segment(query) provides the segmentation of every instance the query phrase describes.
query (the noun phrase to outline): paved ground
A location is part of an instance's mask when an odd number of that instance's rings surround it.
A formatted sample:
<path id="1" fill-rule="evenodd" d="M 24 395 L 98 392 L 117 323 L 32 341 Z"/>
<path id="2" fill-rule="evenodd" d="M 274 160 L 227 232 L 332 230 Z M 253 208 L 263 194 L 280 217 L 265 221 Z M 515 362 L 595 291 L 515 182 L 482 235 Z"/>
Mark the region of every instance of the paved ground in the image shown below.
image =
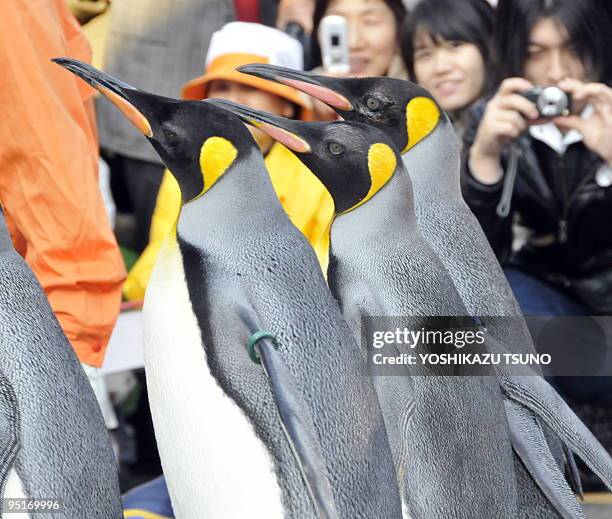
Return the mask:
<path id="1" fill-rule="evenodd" d="M 587 519 L 612 519 L 612 504 L 609 505 L 584 505 L 584 509 Z"/>

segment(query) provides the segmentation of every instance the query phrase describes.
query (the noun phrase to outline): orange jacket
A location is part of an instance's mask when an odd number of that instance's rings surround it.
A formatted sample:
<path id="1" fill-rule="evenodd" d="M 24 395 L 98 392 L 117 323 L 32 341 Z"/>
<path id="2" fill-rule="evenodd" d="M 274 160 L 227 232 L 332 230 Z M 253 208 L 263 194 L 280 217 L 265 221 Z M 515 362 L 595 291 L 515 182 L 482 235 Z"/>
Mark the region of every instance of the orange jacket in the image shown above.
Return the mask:
<path id="1" fill-rule="evenodd" d="M 54 56 L 68 56 L 87 61 L 90 57 L 89 45 L 63 0 L 1 0 L 0 5 L 0 167 L 0 196 L 6 211 L 8 225 L 17 251 L 25 257 L 44 289 L 54 312 L 82 362 L 96 366 L 101 365 L 106 345 L 118 314 L 125 271 L 115 238 L 109 226 L 97 182 L 98 154 L 92 100 L 93 90 L 65 70 L 49 61 Z"/>

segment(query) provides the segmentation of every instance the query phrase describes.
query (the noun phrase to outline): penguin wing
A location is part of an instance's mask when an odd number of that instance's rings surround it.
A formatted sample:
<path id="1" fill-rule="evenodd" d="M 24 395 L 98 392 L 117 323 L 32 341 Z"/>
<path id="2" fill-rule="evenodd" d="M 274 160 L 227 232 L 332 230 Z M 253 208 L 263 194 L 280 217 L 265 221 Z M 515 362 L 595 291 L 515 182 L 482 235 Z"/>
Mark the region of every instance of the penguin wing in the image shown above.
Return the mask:
<path id="1" fill-rule="evenodd" d="M 312 416 L 304 399 L 294 382 L 290 373 L 284 364 L 280 355 L 272 344 L 262 344 L 258 350 L 264 369 L 270 381 L 283 430 L 298 464 L 314 505 L 321 519 L 339 519 L 330 484 L 327 470 Z"/>
<path id="2" fill-rule="evenodd" d="M 305 399 L 299 390 L 289 370 L 285 365 L 270 335 L 265 332 L 253 342 L 253 338 L 264 329 L 259 325 L 261 321 L 254 310 L 243 307 L 237 312 L 252 335 L 249 344 L 261 362 L 263 369 L 269 380 L 283 431 L 293 453 L 318 515 L 322 519 L 339 519 L 324 458 L 312 415 Z"/>
<path id="3" fill-rule="evenodd" d="M 12 386 L 7 378 L 0 371 L 0 490 L 4 489 L 10 469 L 11 469 L 19 449 L 19 411 L 16 396 Z"/>
<path id="4" fill-rule="evenodd" d="M 407 479 L 406 468 L 408 461 L 410 440 L 408 432 L 410 431 L 410 422 L 412 421 L 416 407 L 416 399 L 408 399 L 405 403 L 403 411 L 401 413 L 399 421 L 400 441 L 397 447 L 396 458 L 396 470 L 398 481 L 402 483 Z"/>
<path id="5" fill-rule="evenodd" d="M 583 488 L 579 471 L 573 453 L 565 443 L 562 443 L 563 453 L 566 471 L 566 475 L 572 491 L 582 499 L 584 498 Z"/>
<path id="6" fill-rule="evenodd" d="M 535 415 L 520 404 L 512 400 L 505 400 L 504 404 L 508 420 L 511 443 L 514 450 L 542 492 L 563 519 L 584 519 L 584 514 L 575 496 L 567 485 L 566 481 L 549 449 L 547 441 Z"/>
<path id="7" fill-rule="evenodd" d="M 385 426 L 396 470 L 396 476 L 402 495 L 405 491 L 405 483 L 409 478 L 407 470 L 409 451 L 412 444 L 411 434 L 413 434 L 412 423 L 418 403 L 411 379 L 406 376 L 405 383 L 400 386 L 397 383 L 397 376 L 392 375 L 388 376 L 377 376 L 374 380 L 379 402 L 384 418 Z M 374 330 L 372 316 L 361 307 L 356 307 L 352 320 L 362 328 L 362 335 L 368 342 L 373 336 Z M 400 350 L 394 347 L 388 346 L 389 350 L 399 354 Z M 381 308 L 377 314 L 383 316 L 385 311 Z"/>
<path id="8" fill-rule="evenodd" d="M 536 375 L 532 376 L 510 376 L 500 373 L 499 378 L 503 392 L 512 400 L 534 412 L 538 417 L 544 421 L 570 450 L 578 455 L 601 480 L 612 490 L 612 459 L 604 448 L 591 432 L 573 412 L 552 387 L 542 378 Z"/>

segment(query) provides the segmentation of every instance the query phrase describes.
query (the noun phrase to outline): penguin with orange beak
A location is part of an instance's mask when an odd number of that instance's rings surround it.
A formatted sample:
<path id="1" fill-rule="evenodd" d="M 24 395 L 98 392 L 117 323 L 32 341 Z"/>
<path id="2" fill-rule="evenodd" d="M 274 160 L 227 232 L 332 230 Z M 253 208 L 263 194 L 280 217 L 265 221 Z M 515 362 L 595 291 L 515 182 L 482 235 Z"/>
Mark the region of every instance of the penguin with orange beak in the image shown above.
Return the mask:
<path id="1" fill-rule="evenodd" d="M 509 352 L 535 354 L 533 342 L 515 297 L 479 223 L 462 198 L 459 182 L 460 162 L 460 146 L 449 120 L 428 92 L 414 83 L 386 77 L 370 78 L 333 78 L 261 64 L 253 64 L 239 68 L 244 72 L 292 86 L 309 94 L 327 104 L 346 120 L 361 122 L 378 128 L 385 132 L 402 152 L 402 160 L 413 184 L 414 204 L 418 224 L 425 238 L 443 263 L 470 314 L 479 316 L 487 327 L 488 334 Z M 565 476 L 556 468 L 565 462 L 567 477 L 574 491 L 581 495 L 581 485 L 567 438 L 570 433 L 567 429 L 559 441 L 525 404 L 514 405 L 509 397 L 506 401 L 506 411 L 516 453 L 518 457 L 516 468 L 522 490 L 519 517 L 532 518 L 571 517 L 575 507 L 573 496 L 561 491 L 565 485 Z M 549 408 L 555 406 L 546 387 L 536 398 Z M 515 384 L 505 384 L 509 377 L 500 375 L 500 382 L 508 396 L 517 390 Z M 607 464 L 609 457 L 600 451 L 597 459 L 589 458 L 588 465 Z M 526 443 L 520 440 L 528 429 L 533 442 Z M 567 420 L 575 415 L 567 408 Z M 557 462 L 552 464 L 551 451 Z M 545 437 L 539 430 L 544 427 Z M 548 461 L 542 465 L 544 455 Z"/>
<path id="2" fill-rule="evenodd" d="M 238 118 L 208 101 L 181 101 L 157 96 L 131 87 L 81 62 L 64 58 L 54 60 L 83 79 L 112 101 L 149 140 L 178 182 L 183 202 L 175 233 L 166 238 L 145 296 L 145 363 L 151 408 L 160 455 L 174 511 L 178 519 L 223 518 L 300 519 L 401 518 L 401 504 L 386 430 L 371 379 L 363 375 L 365 368 L 351 332 L 326 285 L 314 252 L 302 234 L 292 225 L 277 198 L 254 139 Z"/>
<path id="3" fill-rule="evenodd" d="M 215 100 L 215 104 L 225 107 L 279 141 L 296 154 L 328 190 L 334 202 L 335 214 L 330 235 L 328 282 L 355 334 L 361 336 L 361 324 L 376 316 L 400 316 L 415 329 L 428 326 L 432 316 L 468 315 L 446 271 L 420 233 L 410 201 L 412 197 L 411 184 L 392 141 L 377 128 L 354 122 L 304 123 L 262 113 L 227 101 Z M 421 366 L 417 376 L 408 376 L 408 371 L 375 370 L 375 383 L 389 432 L 406 516 L 431 519 L 480 517 L 515 518 L 518 501 L 511 446 L 500 388 L 495 378 L 487 376 L 456 376 L 455 366 L 439 369 Z M 448 328 L 463 326 L 460 318 L 441 319 Z M 430 351 L 424 343 L 419 352 Z M 451 344 L 448 353 L 458 350 Z"/>

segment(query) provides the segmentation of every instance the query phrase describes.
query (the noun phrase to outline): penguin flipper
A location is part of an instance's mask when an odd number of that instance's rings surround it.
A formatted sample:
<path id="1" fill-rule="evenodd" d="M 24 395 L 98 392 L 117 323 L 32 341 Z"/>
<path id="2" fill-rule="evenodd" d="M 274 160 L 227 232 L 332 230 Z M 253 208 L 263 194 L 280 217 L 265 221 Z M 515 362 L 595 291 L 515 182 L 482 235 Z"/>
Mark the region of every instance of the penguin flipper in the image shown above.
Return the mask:
<path id="1" fill-rule="evenodd" d="M 563 453 L 565 463 L 566 475 L 569 484 L 573 492 L 579 496 L 582 500 L 584 497 L 582 483 L 579 471 L 573 453 L 565 443 L 562 443 Z"/>
<path id="2" fill-rule="evenodd" d="M 513 400 L 505 400 L 504 404 L 508 420 L 511 443 L 515 452 L 537 485 L 562 519 L 584 519 L 584 514 L 575 496 L 570 489 L 552 454 L 540 425 L 532 412 Z"/>
<path id="3" fill-rule="evenodd" d="M 612 490 L 612 458 L 591 432 L 573 412 L 554 389 L 542 378 L 536 375 L 532 376 L 510 376 L 500 373 L 499 378 L 503 390 L 508 397 L 532 411 L 548 425 L 563 443 L 567 445 L 572 452 L 576 453 L 603 482 Z"/>
<path id="4" fill-rule="evenodd" d="M 0 371 L 0 492 L 4 489 L 10 470 L 13 466 L 17 454 L 19 450 L 19 410 L 15 393 L 12 386 L 7 378 Z"/>
<path id="5" fill-rule="evenodd" d="M 318 515 L 322 519 L 339 519 L 326 467 L 312 416 L 290 373 L 284 364 L 280 355 L 272 345 L 262 344 L 258 350 L 264 369 L 270 381 L 281 423 L 287 439 L 302 473 L 305 482 Z"/>
<path id="6" fill-rule="evenodd" d="M 399 430 L 404 432 L 400 435 L 401 441 L 398 449 L 396 463 L 396 472 L 398 481 L 403 483 L 409 476 L 406 473 L 406 467 L 408 462 L 410 439 L 407 435 L 411 429 L 410 424 L 414 415 L 415 409 L 417 404 L 415 399 L 408 399 L 405 403 L 403 411 L 401 413 L 399 420 Z"/>

